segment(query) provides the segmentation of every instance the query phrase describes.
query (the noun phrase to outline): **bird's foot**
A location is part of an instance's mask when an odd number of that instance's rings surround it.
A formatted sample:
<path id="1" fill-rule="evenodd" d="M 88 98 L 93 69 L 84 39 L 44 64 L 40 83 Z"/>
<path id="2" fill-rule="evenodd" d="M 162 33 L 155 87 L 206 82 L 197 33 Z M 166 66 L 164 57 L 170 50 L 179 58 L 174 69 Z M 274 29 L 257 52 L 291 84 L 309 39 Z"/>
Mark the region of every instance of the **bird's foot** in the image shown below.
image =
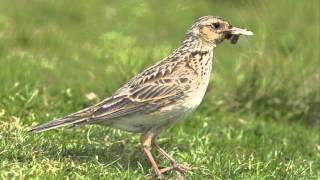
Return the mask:
<path id="1" fill-rule="evenodd" d="M 169 171 L 174 169 L 176 171 L 180 173 L 186 173 L 188 171 L 192 170 L 192 167 L 190 165 L 186 164 L 179 164 L 175 162 L 171 164 L 173 165 L 171 166 L 160 169 L 160 172 L 161 174 Z"/>
<path id="2" fill-rule="evenodd" d="M 184 173 L 192 170 L 192 167 L 189 165 L 185 163 L 183 164 L 173 164 L 174 170 L 175 168 L 177 172 L 178 171 L 182 173 Z"/>
<path id="3" fill-rule="evenodd" d="M 190 165 L 186 164 L 177 164 L 175 161 L 174 163 L 173 161 L 172 166 L 167 167 L 160 169 L 160 172 L 161 174 L 174 169 L 176 171 L 177 175 L 177 179 L 180 180 L 184 180 L 184 178 L 182 174 L 187 172 L 188 171 L 192 170 L 192 167 Z"/>
<path id="4" fill-rule="evenodd" d="M 148 174 L 145 176 L 147 180 L 157 179 L 158 180 L 163 180 L 164 178 L 162 170 L 157 170 L 159 171 L 153 170 L 155 171 L 151 174 Z"/>

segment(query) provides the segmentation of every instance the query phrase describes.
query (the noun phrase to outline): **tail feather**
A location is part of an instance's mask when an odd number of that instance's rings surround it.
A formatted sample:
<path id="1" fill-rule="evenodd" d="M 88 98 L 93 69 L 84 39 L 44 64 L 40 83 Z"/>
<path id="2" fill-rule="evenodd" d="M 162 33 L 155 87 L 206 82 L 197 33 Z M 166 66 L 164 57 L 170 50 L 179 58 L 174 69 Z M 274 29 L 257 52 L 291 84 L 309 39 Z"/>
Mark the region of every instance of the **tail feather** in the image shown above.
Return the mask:
<path id="1" fill-rule="evenodd" d="M 86 117 L 72 116 L 68 116 L 63 118 L 53 120 L 46 123 L 34 126 L 29 129 L 28 132 L 34 132 L 36 133 L 46 131 L 48 130 L 57 128 L 65 126 L 77 124 L 87 120 L 87 118 Z"/>

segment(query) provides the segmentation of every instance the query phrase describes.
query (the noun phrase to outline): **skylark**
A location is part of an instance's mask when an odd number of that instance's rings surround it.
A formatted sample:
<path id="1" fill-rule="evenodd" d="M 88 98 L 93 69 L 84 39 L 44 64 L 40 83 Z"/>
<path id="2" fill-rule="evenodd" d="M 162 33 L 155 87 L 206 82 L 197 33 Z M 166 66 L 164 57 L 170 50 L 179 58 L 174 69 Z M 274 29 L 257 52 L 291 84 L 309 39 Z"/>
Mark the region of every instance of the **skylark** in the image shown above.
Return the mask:
<path id="1" fill-rule="evenodd" d="M 156 176 L 162 177 L 162 173 L 170 169 L 174 169 L 181 177 L 181 173 L 190 169 L 188 166 L 179 164 L 165 151 L 156 143 L 156 138 L 160 132 L 178 120 L 182 119 L 191 113 L 201 102 L 206 91 L 209 81 L 212 67 L 213 49 L 225 39 L 229 40 L 235 45 L 240 35 L 254 35 L 251 31 L 234 27 L 229 22 L 222 18 L 215 16 L 204 16 L 197 20 L 188 31 L 182 44 L 173 53 L 156 64 L 148 68 L 129 81 L 112 95 L 101 102 L 97 104 L 62 118 L 56 119 L 44 124 L 38 125 L 31 128 L 29 132 L 40 132 L 64 126 L 69 126 L 73 127 L 86 124 L 94 124 L 105 125 L 123 130 L 137 133 L 141 133 L 141 142 L 143 150 L 151 164 L 154 172 Z M 172 164 L 169 168 L 159 169 L 159 168 L 151 153 L 151 147 L 157 149 L 161 155 L 170 160 Z"/>

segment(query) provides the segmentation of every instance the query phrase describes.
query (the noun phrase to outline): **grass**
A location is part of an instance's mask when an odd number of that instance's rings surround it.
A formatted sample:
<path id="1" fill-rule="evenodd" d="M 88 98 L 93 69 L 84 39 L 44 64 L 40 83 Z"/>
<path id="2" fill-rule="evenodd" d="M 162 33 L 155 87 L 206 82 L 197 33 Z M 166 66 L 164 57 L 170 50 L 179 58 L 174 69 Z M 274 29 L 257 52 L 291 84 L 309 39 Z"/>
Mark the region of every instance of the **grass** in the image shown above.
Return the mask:
<path id="1" fill-rule="evenodd" d="M 185 175 L 189 179 L 320 179 L 320 99 L 319 42 L 319 3 L 315 0 L 309 2 L 284 0 L 260 1 L 196 1 L 198 2 L 176 0 L 166 4 L 155 1 L 132 1 L 124 2 L 95 0 L 88 2 L 83 0 L 59 1 L 14 1 L 0 1 L 0 179 L 66 179 L 145 179 L 151 172 L 149 165 L 139 146 L 138 137 L 128 133 L 106 127 L 90 126 L 72 130 L 56 130 L 40 134 L 28 134 L 26 131 L 29 126 L 62 116 L 90 105 L 110 95 L 125 82 L 144 68 L 154 63 L 167 55 L 180 43 L 186 30 L 197 17 L 208 14 L 219 15 L 228 19 L 235 25 L 248 28 L 256 33 L 253 38 L 242 38 L 235 47 L 226 42 L 215 50 L 215 58 L 214 71 L 208 91 L 202 104 L 192 116 L 163 133 L 159 141 L 161 145 L 180 161 L 199 168 Z M 92 100 L 86 98 L 87 93 L 94 93 L 99 98 Z M 157 156 L 162 167 L 169 163 Z M 175 173 L 168 173 L 165 177 L 174 178 Z"/>

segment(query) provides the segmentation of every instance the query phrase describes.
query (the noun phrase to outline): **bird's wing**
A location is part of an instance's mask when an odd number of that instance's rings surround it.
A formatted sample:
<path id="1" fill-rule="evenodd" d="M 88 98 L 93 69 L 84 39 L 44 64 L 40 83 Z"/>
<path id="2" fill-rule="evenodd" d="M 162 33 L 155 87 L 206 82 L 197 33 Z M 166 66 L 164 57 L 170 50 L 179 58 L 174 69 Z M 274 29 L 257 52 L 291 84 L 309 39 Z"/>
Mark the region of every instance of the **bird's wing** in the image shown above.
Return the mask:
<path id="1" fill-rule="evenodd" d="M 99 104 L 91 114 L 89 119 L 89 123 L 94 123 L 98 121 L 103 121 L 109 119 L 119 118 L 130 115 L 134 113 L 148 113 L 156 110 L 161 107 L 170 103 L 174 102 L 183 96 L 183 91 L 181 91 L 177 85 L 156 85 L 146 84 L 148 85 L 140 86 L 134 90 L 133 88 L 131 93 L 125 96 L 117 97 L 113 97 Z"/>
<path id="2" fill-rule="evenodd" d="M 30 129 L 30 131 L 39 132 L 59 127 L 71 125 L 72 126 L 76 126 L 89 123 L 98 123 L 112 119 L 116 119 L 134 114 L 147 113 L 155 111 L 162 107 L 175 102 L 182 98 L 186 89 L 191 87 L 186 83 L 179 84 L 179 80 L 183 79 L 184 74 L 191 74 L 187 72 L 180 74 L 182 76 L 175 74 L 182 66 L 177 63 L 162 62 L 144 71 L 127 83 L 112 96 L 95 105 L 82 110 L 65 117 L 57 119 L 41 125 L 36 126 Z"/>
<path id="3" fill-rule="evenodd" d="M 131 93 L 120 95 L 115 95 L 108 98 L 96 105 L 87 108 L 72 114 L 68 116 L 50 121 L 50 122 L 32 127 L 29 131 L 32 132 L 40 132 L 64 126 L 69 126 L 73 127 L 85 124 L 94 124 L 107 121 L 113 119 L 117 119 L 123 117 L 129 116 L 133 114 L 145 113 L 149 113 L 157 110 L 162 107 L 171 103 L 175 102 L 183 96 L 183 92 L 177 85 L 169 84 L 160 84 L 162 85 L 148 83 L 131 89 Z"/>
<path id="4" fill-rule="evenodd" d="M 130 115 L 134 113 L 146 113 L 154 111 L 162 107 L 175 102 L 183 97 L 185 91 L 191 86 L 186 82 L 181 83 L 180 80 L 183 79 L 184 74 L 190 75 L 190 72 L 180 72 L 181 76 L 178 76 L 174 73 L 186 68 L 180 68 L 185 65 L 169 61 L 162 62 L 145 70 L 118 90 L 113 97 L 109 98 L 93 107 L 94 111 L 90 115 L 88 121 L 93 123 L 122 117 Z"/>

